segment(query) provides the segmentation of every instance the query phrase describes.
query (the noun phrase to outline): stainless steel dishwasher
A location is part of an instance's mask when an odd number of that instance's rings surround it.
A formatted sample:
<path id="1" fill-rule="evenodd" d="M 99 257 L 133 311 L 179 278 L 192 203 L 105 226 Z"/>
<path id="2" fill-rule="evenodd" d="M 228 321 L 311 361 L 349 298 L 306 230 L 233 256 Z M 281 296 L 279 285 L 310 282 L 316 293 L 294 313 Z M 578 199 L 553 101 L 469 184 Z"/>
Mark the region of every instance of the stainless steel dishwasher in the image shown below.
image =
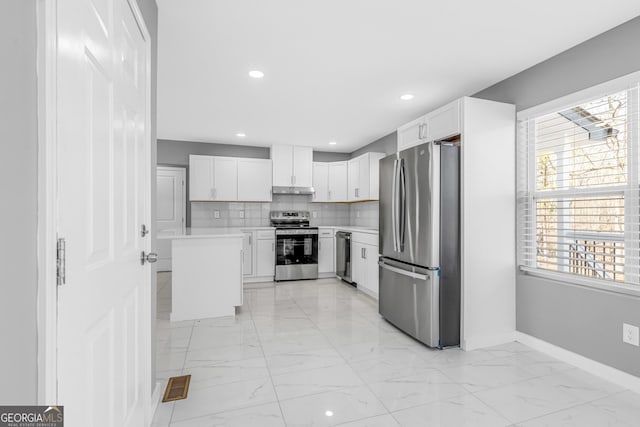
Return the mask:
<path id="1" fill-rule="evenodd" d="M 353 285 L 351 274 L 351 232 L 338 231 L 336 234 L 336 274 L 339 278 L 348 283 Z"/>

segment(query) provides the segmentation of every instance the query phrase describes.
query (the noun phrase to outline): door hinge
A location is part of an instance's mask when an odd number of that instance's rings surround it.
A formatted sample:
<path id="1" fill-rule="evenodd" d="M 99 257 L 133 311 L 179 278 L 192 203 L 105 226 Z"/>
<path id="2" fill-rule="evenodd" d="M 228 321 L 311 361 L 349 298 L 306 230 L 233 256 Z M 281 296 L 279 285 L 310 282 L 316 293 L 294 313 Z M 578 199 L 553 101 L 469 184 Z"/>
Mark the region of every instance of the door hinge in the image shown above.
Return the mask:
<path id="1" fill-rule="evenodd" d="M 64 238 L 57 238 L 56 253 L 57 260 L 56 264 L 57 268 L 57 277 L 56 281 L 58 286 L 63 286 L 66 282 L 66 243 Z"/>

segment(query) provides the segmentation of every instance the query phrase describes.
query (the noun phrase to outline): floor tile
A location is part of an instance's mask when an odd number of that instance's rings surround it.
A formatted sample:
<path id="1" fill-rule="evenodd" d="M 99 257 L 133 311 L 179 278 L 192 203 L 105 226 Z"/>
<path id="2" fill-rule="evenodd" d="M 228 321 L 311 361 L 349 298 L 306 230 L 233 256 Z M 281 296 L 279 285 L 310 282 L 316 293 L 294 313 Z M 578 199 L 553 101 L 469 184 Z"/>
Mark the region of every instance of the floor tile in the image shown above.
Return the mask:
<path id="1" fill-rule="evenodd" d="M 255 342 L 221 347 L 208 348 L 193 350 L 187 352 L 184 368 L 241 360 L 263 357 L 262 349 L 259 343 Z"/>
<path id="2" fill-rule="evenodd" d="M 399 425 L 395 419 L 389 414 L 384 414 L 386 415 L 381 415 L 350 422 L 338 425 L 341 427 L 398 427 Z"/>
<path id="3" fill-rule="evenodd" d="M 359 386 L 363 384 L 359 377 L 351 367 L 346 364 L 339 365 L 279 375 L 274 375 L 272 379 L 278 398 L 282 400 L 318 393 L 337 390 L 350 387 Z"/>
<path id="4" fill-rule="evenodd" d="M 274 427 L 285 427 L 280 408 L 277 402 L 263 405 L 223 412 L 216 414 L 172 423 L 170 427 Z"/>
<path id="5" fill-rule="evenodd" d="M 510 420 L 515 423 L 548 414 L 593 400 L 605 397 L 622 390 L 588 374 L 575 370 L 553 375 L 536 378 L 476 393 L 477 397 Z"/>
<path id="6" fill-rule="evenodd" d="M 366 387 L 356 387 L 281 401 L 280 403 L 287 426 L 329 426 L 383 414 L 387 412 L 384 407 Z"/>
<path id="7" fill-rule="evenodd" d="M 450 427 L 505 427 L 511 425 L 509 421 L 497 413 L 472 395 L 466 395 L 461 397 L 455 398 L 449 400 L 416 407 L 396 412 L 392 414 L 401 426 L 406 427 L 423 427 L 427 426 Z"/>
<path id="8" fill-rule="evenodd" d="M 522 427 L 550 427 L 554 426 L 571 427 L 602 427 L 606 426 L 629 427 L 636 427 L 640 425 L 640 395 L 631 391 L 627 391 L 585 404 L 576 406 L 528 421 L 518 424 Z"/>
<path id="9" fill-rule="evenodd" d="M 474 363 L 449 367 L 444 367 L 440 368 L 444 374 L 471 392 L 475 392 L 483 390 L 513 383 L 537 376 L 528 371 L 518 364 L 517 360 L 506 358 L 500 358 Z"/>
<path id="10" fill-rule="evenodd" d="M 272 375 L 277 375 L 285 373 L 304 371 L 311 369 L 337 365 L 344 363 L 344 360 L 337 351 L 332 348 L 323 348 L 307 351 L 297 351 L 286 353 L 282 353 L 266 356 L 267 362 Z"/>
<path id="11" fill-rule="evenodd" d="M 276 402 L 277 400 L 270 378 L 263 378 L 226 384 L 216 385 L 204 388 L 191 388 L 187 399 L 175 402 L 175 407 L 173 413 L 172 422 L 194 418 L 267 403 Z"/>
<path id="12" fill-rule="evenodd" d="M 391 379 L 385 381 L 373 383 L 368 386 L 385 406 L 391 412 L 425 404 L 449 399 L 453 397 L 460 396 L 468 393 L 463 387 L 455 383 L 435 368 L 423 373 L 406 377 Z"/>
<path id="13" fill-rule="evenodd" d="M 190 367 L 183 369 L 183 375 L 192 374 L 190 389 L 204 388 L 218 384 L 223 384 L 252 379 L 265 378 L 270 376 L 265 359 L 261 358 L 247 359 L 214 364 Z"/>

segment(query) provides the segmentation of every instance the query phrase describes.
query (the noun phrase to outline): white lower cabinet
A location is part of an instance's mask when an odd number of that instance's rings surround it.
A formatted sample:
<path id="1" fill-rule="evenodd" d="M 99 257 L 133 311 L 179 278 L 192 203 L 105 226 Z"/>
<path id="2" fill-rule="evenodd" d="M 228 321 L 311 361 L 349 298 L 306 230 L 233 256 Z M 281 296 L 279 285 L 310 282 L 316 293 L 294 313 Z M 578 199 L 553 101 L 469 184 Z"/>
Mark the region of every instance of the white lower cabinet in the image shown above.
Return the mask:
<path id="1" fill-rule="evenodd" d="M 244 232 L 243 243 L 243 276 L 253 276 L 253 232 Z"/>
<path id="2" fill-rule="evenodd" d="M 361 233 L 352 233 L 351 262 L 352 260 L 352 280 L 357 284 L 357 288 L 373 297 L 378 298 L 378 285 L 379 281 L 378 270 L 378 250 L 377 235 Z"/>
<path id="3" fill-rule="evenodd" d="M 318 275 L 331 276 L 335 274 L 335 243 L 334 228 L 319 228 L 318 251 Z"/>
<path id="4" fill-rule="evenodd" d="M 244 283 L 264 282 L 273 280 L 275 273 L 275 230 L 271 229 L 255 229 L 253 230 L 242 230 L 245 234 L 244 245 L 244 249 L 247 254 L 244 259 Z"/>
<path id="5" fill-rule="evenodd" d="M 275 239 L 271 238 L 272 239 L 258 239 L 256 247 L 256 275 L 262 277 L 266 276 L 273 277 L 275 273 Z"/>

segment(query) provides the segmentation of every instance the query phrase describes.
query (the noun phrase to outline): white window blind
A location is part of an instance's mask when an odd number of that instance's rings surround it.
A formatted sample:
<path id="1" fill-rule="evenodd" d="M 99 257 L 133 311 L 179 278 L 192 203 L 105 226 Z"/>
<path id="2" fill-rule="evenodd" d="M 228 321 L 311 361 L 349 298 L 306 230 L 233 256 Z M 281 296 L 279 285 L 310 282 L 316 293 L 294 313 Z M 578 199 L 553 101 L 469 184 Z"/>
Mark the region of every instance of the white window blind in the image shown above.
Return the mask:
<path id="1" fill-rule="evenodd" d="M 584 277 L 610 283 L 633 285 L 639 285 L 640 237 L 640 194 L 638 160 L 640 154 L 638 108 L 638 83 L 591 98 L 586 101 L 519 118 L 518 123 L 518 257 L 520 265 L 532 269 L 566 273 L 565 278 Z"/>

